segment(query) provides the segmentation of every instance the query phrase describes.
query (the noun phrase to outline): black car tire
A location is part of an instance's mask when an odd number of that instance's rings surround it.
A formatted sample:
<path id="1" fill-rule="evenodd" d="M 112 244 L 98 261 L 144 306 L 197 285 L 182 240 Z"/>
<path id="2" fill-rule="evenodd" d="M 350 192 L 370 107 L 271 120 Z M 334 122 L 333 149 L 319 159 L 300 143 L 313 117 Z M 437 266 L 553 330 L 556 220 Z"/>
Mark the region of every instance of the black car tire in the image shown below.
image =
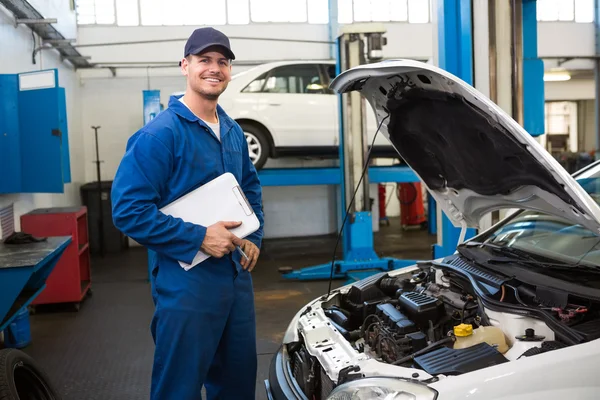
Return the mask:
<path id="1" fill-rule="evenodd" d="M 18 400 L 22 399 L 33 400 L 59 400 L 60 396 L 51 383 L 47 375 L 33 359 L 25 353 L 16 349 L 9 348 L 0 350 L 0 400 Z"/>
<path id="2" fill-rule="evenodd" d="M 253 124 L 243 122 L 239 124 L 243 131 L 247 141 L 250 140 L 250 144 L 259 146 L 259 153 L 258 158 L 252 161 L 254 165 L 257 170 L 262 168 L 271 154 L 271 149 L 270 142 L 268 139 L 268 133 L 262 129 Z M 249 147 L 249 154 L 252 151 Z"/>

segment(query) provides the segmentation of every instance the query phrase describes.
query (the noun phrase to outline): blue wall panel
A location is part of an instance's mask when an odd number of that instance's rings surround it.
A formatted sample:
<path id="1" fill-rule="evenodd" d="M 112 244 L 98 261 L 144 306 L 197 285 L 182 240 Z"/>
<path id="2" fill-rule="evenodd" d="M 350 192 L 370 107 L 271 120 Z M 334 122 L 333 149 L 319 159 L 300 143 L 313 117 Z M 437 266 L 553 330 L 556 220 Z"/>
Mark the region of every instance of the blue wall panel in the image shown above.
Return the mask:
<path id="1" fill-rule="evenodd" d="M 544 81 L 543 82 L 544 68 L 543 61 L 538 59 L 537 48 L 537 22 L 536 1 L 532 0 L 524 0 L 522 7 L 523 65 L 523 102 L 524 128 L 531 136 L 538 136 L 545 133 L 544 118 L 545 110 L 544 106 L 545 102 Z"/>
<path id="2" fill-rule="evenodd" d="M 160 90 L 143 90 L 143 124 L 145 125 L 157 116 L 161 112 L 160 97 Z"/>
<path id="3" fill-rule="evenodd" d="M 58 86 L 58 71 L 54 69 L 20 74 L 0 74 L 0 169 L 2 173 L 0 179 L 0 193 L 64 193 L 64 183 L 71 182 L 71 176 L 69 154 L 68 125 L 65 89 Z M 54 82 L 42 81 L 35 81 L 32 75 L 40 74 L 48 76 L 48 72 L 53 73 Z"/>
<path id="4" fill-rule="evenodd" d="M 66 106 L 66 98 L 65 89 L 59 87 L 58 90 L 59 129 L 61 130 L 61 143 L 62 165 L 63 179 L 64 183 L 70 183 L 71 179 L 70 158 L 69 145 L 68 122 Z"/>
<path id="5" fill-rule="evenodd" d="M 21 142 L 22 192 L 62 193 L 64 189 L 62 166 L 61 137 L 58 133 L 60 126 L 59 121 L 58 88 L 27 90 L 19 92 L 19 111 Z"/>
<path id="6" fill-rule="evenodd" d="M 17 92 L 18 88 L 18 80 L 16 75 L 0 75 L 0 182 L 0 193 L 13 193 L 19 191 L 21 184 L 20 144 L 19 133 L 18 102 Z"/>

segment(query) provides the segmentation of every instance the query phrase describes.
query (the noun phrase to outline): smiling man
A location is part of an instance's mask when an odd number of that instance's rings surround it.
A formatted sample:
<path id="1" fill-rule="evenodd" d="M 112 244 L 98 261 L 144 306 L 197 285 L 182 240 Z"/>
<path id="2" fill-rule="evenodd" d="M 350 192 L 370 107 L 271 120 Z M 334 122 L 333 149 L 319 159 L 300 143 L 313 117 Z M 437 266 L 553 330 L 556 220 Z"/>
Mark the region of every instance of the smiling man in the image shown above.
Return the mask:
<path id="1" fill-rule="evenodd" d="M 185 95 L 170 98 L 169 107 L 131 137 L 112 186 L 113 221 L 118 229 L 157 254 L 151 261 L 151 281 L 155 311 L 151 326 L 155 347 L 151 394 L 152 400 L 167 399 L 189 400 L 201 398 L 201 389 L 205 386 L 208 399 L 254 399 L 257 366 L 254 299 L 251 274 L 259 256 L 263 230 L 262 195 L 257 173 L 249 157 L 247 144 L 242 130 L 217 103 L 231 79 L 231 61 L 235 58 L 226 35 L 212 28 L 202 28 L 194 31 L 187 41 L 180 65 L 187 82 Z M 226 172 L 235 176 L 260 221 L 260 230 L 243 240 L 234 236 L 228 229 L 238 226 L 239 222 L 225 221 L 206 227 L 188 223 L 159 212 L 160 208 Z M 199 249 L 213 256 L 186 272 L 179 264 L 179 260 L 190 264 Z M 235 246 L 240 246 L 250 260 L 242 259 Z"/>

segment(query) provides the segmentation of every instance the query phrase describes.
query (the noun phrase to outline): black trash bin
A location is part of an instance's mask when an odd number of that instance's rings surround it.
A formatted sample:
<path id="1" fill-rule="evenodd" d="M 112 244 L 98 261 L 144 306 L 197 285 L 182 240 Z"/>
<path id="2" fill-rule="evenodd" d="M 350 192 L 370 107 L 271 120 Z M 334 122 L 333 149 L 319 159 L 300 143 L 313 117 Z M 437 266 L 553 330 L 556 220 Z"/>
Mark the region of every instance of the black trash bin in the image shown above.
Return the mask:
<path id="1" fill-rule="evenodd" d="M 93 182 L 82 185 L 80 189 L 82 202 L 88 209 L 88 222 L 90 254 L 101 254 L 101 243 L 100 238 L 103 238 L 104 253 L 117 253 L 125 250 L 128 246 L 128 238 L 115 227 L 112 220 L 112 210 L 111 195 L 112 181 L 102 181 L 99 188 L 98 182 Z M 102 224 L 100 223 L 101 211 L 102 209 Z"/>

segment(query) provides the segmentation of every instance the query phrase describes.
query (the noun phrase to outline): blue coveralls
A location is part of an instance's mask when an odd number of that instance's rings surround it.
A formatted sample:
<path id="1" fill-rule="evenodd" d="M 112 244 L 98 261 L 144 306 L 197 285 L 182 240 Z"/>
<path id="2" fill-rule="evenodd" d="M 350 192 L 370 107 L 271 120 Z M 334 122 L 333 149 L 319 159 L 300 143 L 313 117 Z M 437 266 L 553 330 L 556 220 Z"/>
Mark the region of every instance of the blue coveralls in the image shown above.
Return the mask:
<path id="1" fill-rule="evenodd" d="M 257 173 L 249 157 L 246 140 L 240 127 L 218 106 L 221 140 L 176 97 L 171 96 L 168 108 L 131 137 L 112 186 L 113 219 L 117 229 L 157 254 L 151 267 L 152 294 L 155 305 L 151 331 L 155 344 L 151 391 L 151 399 L 185 400 L 200 399 L 202 386 L 206 387 L 208 399 L 254 399 L 257 364 L 254 301 L 251 274 L 241 268 L 238 251 L 219 259 L 212 257 L 187 272 L 178 264 L 178 260 L 190 263 L 202 244 L 207 229 L 160 213 L 158 209 L 226 172 L 232 173 L 237 179 L 260 221 L 260 230 L 246 238 L 260 247 L 263 231 L 262 193 Z"/>

